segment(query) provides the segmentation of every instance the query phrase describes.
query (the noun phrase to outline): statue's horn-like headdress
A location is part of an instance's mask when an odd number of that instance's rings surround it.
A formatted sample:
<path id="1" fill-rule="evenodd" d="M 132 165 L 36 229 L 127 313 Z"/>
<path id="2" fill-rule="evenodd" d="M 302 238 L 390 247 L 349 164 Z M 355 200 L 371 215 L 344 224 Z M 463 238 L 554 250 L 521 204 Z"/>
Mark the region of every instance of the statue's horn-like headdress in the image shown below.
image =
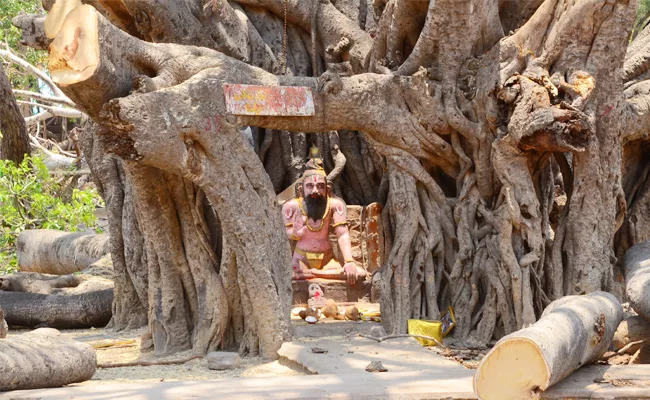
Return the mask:
<path id="1" fill-rule="evenodd" d="M 318 148 L 313 144 L 309 152 L 310 160 L 306 163 L 306 167 L 305 171 L 302 176 L 303 181 L 307 176 L 318 175 L 328 178 L 324 169 L 323 164 L 322 158 L 320 156 L 320 152 Z"/>

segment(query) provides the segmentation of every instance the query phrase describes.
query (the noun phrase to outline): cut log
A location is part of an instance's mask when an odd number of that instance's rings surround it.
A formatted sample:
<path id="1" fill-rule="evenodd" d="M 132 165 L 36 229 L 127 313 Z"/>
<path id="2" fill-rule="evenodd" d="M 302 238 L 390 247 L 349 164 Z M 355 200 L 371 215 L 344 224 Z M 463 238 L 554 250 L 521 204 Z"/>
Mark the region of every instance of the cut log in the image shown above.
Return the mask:
<path id="1" fill-rule="evenodd" d="M 4 339 L 7 336 L 8 332 L 8 326 L 4 318 L 5 316 L 4 310 L 0 306 L 0 339 Z"/>
<path id="2" fill-rule="evenodd" d="M 650 321 L 650 241 L 646 241 L 633 246 L 625 253 L 624 260 L 624 266 L 626 282 L 626 294 L 633 309 L 640 315 Z"/>
<path id="3" fill-rule="evenodd" d="M 81 0 L 63 0 L 61 1 L 56 1 L 50 10 L 44 24 L 44 29 L 45 33 L 49 39 L 53 39 L 56 36 L 60 29 L 66 16 L 75 8 L 81 5 Z"/>
<path id="4" fill-rule="evenodd" d="M 69 275 L 52 275 L 28 272 L 21 272 L 8 275 L 0 276 L 0 290 L 15 292 L 24 292 L 45 294 L 72 295 L 98 291 L 105 289 L 110 289 L 114 287 L 113 281 L 104 277 L 99 277 L 87 274 L 85 270 L 83 274 Z"/>
<path id="5" fill-rule="evenodd" d="M 0 304 L 6 313 L 5 318 L 9 326 L 32 327 L 49 327 L 67 329 L 98 327 L 104 327 L 109 321 L 112 314 L 113 288 L 68 296 L 58 295 L 49 295 L 32 293 L 0 291 Z"/>
<path id="6" fill-rule="evenodd" d="M 532 326 L 503 337 L 484 358 L 479 365 L 473 380 L 474 390 L 479 399 L 488 400 L 513 400 L 534 398 L 537 392 L 545 390 L 582 366 L 595 361 L 608 349 L 615 331 L 622 318 L 622 306 L 613 295 L 603 292 L 595 292 L 582 296 L 567 296 L 551 303 L 544 311 L 540 320 Z"/>
<path id="7" fill-rule="evenodd" d="M 26 230 L 19 234 L 17 241 L 17 252 L 18 264 L 21 270 L 27 272 L 36 272 L 60 275 L 69 274 L 83 270 L 110 252 L 109 234 L 96 234 L 85 232 L 78 232 L 72 233 L 45 229 L 43 230 Z"/>
<path id="8" fill-rule="evenodd" d="M 96 355 L 94 350 L 90 345 L 62 337 L 59 332 L 53 329 L 38 329 L 32 332 L 8 338 L 0 341 L 0 391 L 32 389 L 57 387 L 90 379 L 94 374 L 96 367 Z"/>
<path id="9" fill-rule="evenodd" d="M 622 321 L 615 333 L 613 338 L 612 345 L 617 351 L 633 342 L 645 341 L 645 343 L 650 343 L 650 321 L 640 316 L 632 316 Z M 640 343 L 631 346 L 624 352 L 627 354 L 633 355 L 641 348 L 642 344 Z"/>
<path id="10" fill-rule="evenodd" d="M 80 277 L 73 275 L 66 275 L 62 276 L 56 275 L 50 275 L 28 272 L 22 272 L 14 274 L 0 276 L 0 290 L 4 291 L 37 293 L 46 294 L 51 294 L 54 289 L 77 287 L 81 282 Z"/>

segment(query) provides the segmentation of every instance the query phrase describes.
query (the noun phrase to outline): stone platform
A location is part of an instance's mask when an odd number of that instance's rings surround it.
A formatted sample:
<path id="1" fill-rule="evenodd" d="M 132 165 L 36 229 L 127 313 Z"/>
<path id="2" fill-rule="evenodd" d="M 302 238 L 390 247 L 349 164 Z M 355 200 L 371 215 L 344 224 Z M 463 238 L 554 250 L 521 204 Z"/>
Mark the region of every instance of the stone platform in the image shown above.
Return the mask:
<path id="1" fill-rule="evenodd" d="M 349 287 L 345 281 L 340 281 L 321 279 L 312 279 L 310 280 L 292 281 L 293 293 L 293 305 L 302 305 L 307 304 L 309 296 L 308 288 L 310 284 L 315 283 L 321 287 L 325 298 L 332 299 L 338 303 L 345 302 L 355 302 L 363 300 L 370 302 L 375 302 L 379 299 L 371 299 L 371 281 L 367 280 L 362 282 L 358 282 L 353 286 Z"/>

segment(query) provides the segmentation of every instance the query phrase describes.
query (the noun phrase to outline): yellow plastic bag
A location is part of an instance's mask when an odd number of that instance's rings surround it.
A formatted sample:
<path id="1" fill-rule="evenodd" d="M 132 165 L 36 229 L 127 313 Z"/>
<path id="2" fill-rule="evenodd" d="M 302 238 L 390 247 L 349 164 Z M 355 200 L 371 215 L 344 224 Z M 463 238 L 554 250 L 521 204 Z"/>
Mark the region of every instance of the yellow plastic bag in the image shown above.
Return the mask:
<path id="1" fill-rule="evenodd" d="M 441 320 L 426 320 L 408 319 L 408 333 L 418 335 L 429 336 L 434 338 L 441 342 L 446 335 L 452 330 L 456 323 L 452 307 L 449 307 L 446 313 L 442 316 Z M 421 338 L 415 338 L 424 346 L 434 346 L 436 345 L 435 341 Z"/>

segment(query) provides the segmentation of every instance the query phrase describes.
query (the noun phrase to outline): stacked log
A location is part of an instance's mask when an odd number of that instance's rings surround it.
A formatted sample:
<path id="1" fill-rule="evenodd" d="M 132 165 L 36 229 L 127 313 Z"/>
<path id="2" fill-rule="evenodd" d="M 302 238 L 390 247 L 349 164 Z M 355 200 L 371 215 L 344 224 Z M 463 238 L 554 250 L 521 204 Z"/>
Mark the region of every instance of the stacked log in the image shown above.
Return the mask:
<path id="1" fill-rule="evenodd" d="M 631 307 L 639 316 L 626 319 L 619 329 L 616 342 L 623 346 L 629 346 L 625 351 L 633 356 L 630 363 L 650 363 L 650 240 L 635 245 L 626 252 L 624 259 L 624 269 L 626 281 L 626 294 Z"/>
<path id="2" fill-rule="evenodd" d="M 109 235 L 84 232 L 68 232 L 43 229 L 41 230 L 26 230 L 20 233 L 17 240 L 17 252 L 18 264 L 21 270 L 27 272 L 36 272 L 60 275 L 69 274 L 83 270 L 110 252 L 110 246 Z"/>
<path id="3" fill-rule="evenodd" d="M 8 326 L 4 318 L 5 316 L 4 310 L 0 306 L 0 339 L 4 339 L 7 336 L 8 332 Z"/>
<path id="4" fill-rule="evenodd" d="M 5 318 L 9 326 L 26 327 L 44 326 L 63 329 L 72 329 L 96 327 L 102 327 L 108 324 L 112 315 L 111 310 L 113 298 L 113 288 L 73 295 L 51 295 L 35 293 L 0 291 L 0 302 L 6 313 Z"/>

